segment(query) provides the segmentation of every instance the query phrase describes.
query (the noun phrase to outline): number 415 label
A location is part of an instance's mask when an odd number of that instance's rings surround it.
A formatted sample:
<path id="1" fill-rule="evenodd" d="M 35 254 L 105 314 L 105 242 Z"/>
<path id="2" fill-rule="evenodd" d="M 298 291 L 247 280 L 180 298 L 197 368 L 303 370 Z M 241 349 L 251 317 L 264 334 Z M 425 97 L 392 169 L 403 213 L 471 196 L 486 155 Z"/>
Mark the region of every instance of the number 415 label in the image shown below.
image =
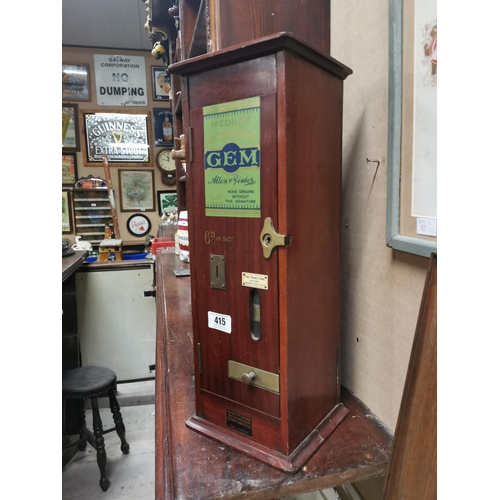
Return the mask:
<path id="1" fill-rule="evenodd" d="M 208 327 L 222 331 L 231 334 L 231 316 L 218 313 L 208 311 Z"/>

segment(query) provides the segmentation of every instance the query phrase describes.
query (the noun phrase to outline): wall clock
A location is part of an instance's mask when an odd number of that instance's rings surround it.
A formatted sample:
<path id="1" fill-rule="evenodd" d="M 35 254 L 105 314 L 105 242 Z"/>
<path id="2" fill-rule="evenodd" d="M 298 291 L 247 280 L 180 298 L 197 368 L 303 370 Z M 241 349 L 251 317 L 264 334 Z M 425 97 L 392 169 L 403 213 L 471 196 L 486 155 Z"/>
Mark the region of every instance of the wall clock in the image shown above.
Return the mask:
<path id="1" fill-rule="evenodd" d="M 134 236 L 143 236 L 149 232 L 151 228 L 151 223 L 149 219 L 145 215 L 139 214 L 134 214 L 128 219 L 127 224 L 127 228 L 130 234 Z"/>
<path id="2" fill-rule="evenodd" d="M 172 157 L 170 149 L 162 149 L 157 153 L 156 160 L 156 164 L 159 169 L 161 173 L 162 182 L 167 185 L 174 185 L 176 182 L 176 168 L 175 161 Z"/>

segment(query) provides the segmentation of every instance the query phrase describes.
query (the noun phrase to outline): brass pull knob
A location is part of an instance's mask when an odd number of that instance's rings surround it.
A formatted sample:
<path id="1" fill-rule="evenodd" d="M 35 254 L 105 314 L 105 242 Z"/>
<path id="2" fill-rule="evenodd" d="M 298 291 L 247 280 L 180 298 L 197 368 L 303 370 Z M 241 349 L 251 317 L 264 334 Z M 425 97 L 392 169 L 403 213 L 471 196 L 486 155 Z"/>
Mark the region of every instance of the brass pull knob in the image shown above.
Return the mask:
<path id="1" fill-rule="evenodd" d="M 256 376 L 255 372 L 251 371 L 247 373 L 244 373 L 241 378 L 243 383 L 247 384 L 245 385 L 249 385 L 253 384 L 254 381 Z"/>

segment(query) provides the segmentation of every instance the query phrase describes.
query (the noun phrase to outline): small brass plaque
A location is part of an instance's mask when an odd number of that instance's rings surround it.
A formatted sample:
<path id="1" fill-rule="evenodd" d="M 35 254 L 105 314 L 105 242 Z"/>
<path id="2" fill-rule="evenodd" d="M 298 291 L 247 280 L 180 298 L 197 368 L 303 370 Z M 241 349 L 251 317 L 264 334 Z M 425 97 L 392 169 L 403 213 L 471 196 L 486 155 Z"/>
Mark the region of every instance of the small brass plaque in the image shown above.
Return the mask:
<path id="1" fill-rule="evenodd" d="M 243 415 L 228 409 L 226 409 L 226 423 L 227 427 L 231 428 L 251 437 L 252 435 L 252 419 Z"/>
<path id="2" fill-rule="evenodd" d="M 228 360 L 228 377 L 239 380 L 243 382 L 244 376 L 253 373 L 252 381 L 251 385 L 279 394 L 279 375 L 231 360 Z"/>
<path id="3" fill-rule="evenodd" d="M 268 276 L 266 275 L 252 273 L 242 272 L 242 286 L 253 288 L 263 289 L 264 290 L 268 290 Z"/>

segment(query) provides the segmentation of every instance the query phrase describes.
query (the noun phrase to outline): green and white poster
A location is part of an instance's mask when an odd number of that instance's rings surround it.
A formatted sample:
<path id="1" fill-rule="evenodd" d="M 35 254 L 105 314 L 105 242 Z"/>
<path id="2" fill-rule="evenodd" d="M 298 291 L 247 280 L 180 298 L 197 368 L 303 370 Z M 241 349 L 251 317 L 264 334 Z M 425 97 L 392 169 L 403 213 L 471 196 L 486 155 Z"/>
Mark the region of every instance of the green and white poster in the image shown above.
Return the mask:
<path id="1" fill-rule="evenodd" d="M 260 96 L 211 106 L 203 107 L 204 147 L 204 175 L 206 216 L 225 217 L 257 218 L 261 217 L 260 134 Z"/>

